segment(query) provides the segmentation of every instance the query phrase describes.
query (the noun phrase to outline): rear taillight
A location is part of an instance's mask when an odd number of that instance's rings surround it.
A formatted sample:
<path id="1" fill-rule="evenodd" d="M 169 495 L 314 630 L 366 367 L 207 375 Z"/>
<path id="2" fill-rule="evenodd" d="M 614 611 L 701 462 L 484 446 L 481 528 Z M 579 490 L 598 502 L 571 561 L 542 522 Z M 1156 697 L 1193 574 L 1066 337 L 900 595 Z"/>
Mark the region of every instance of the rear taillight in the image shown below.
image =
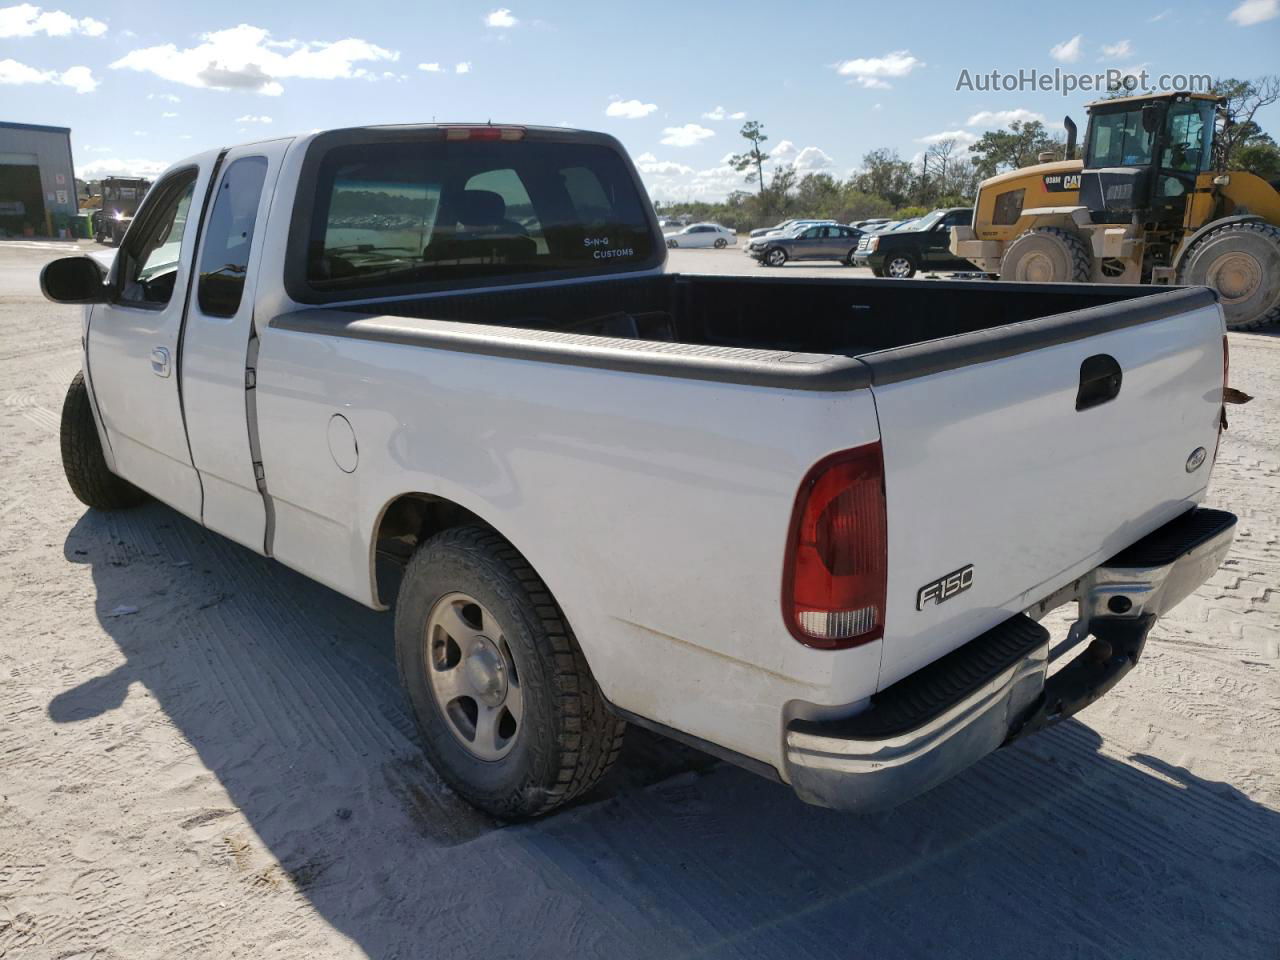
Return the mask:
<path id="1" fill-rule="evenodd" d="M 887 572 L 887 533 L 883 457 L 879 441 L 826 457 L 811 469 L 801 485 L 793 512 L 784 572 L 783 609 L 788 628 L 795 638 L 806 645 L 829 649 L 851 647 L 883 636 Z"/>
<path id="2" fill-rule="evenodd" d="M 1227 423 L 1225 408 L 1225 397 L 1229 382 L 1229 346 L 1227 337 L 1224 333 L 1222 340 L 1223 352 L 1223 378 L 1222 389 L 1223 397 L 1218 416 L 1218 426 L 1217 437 L 1211 467 L 1216 464 L 1216 460 L 1220 447 L 1222 433 Z"/>
<path id="3" fill-rule="evenodd" d="M 445 140 L 507 141 L 523 140 L 526 132 L 523 127 L 509 127 L 487 126 L 470 127 L 464 126 L 445 127 Z"/>

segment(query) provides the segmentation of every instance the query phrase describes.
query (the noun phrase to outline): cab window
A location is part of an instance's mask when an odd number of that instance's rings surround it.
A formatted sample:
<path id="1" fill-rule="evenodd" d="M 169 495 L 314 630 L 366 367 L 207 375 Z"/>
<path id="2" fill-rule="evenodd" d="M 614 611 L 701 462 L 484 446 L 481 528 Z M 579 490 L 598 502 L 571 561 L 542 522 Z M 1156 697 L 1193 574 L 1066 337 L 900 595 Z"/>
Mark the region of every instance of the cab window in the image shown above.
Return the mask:
<path id="1" fill-rule="evenodd" d="M 201 257 L 198 299 L 201 312 L 209 316 L 230 317 L 235 315 L 241 302 L 259 205 L 268 164 L 266 157 L 244 157 L 233 162 L 224 174 L 212 207 Z"/>
<path id="2" fill-rule="evenodd" d="M 1124 166 L 1141 166 L 1149 164 L 1152 158 L 1152 135 L 1144 130 L 1141 109 L 1093 116 L 1088 153 L 1088 168 Z"/>
<path id="3" fill-rule="evenodd" d="M 1014 225 L 1020 218 L 1024 201 L 1025 189 L 1018 189 L 1004 192 L 996 196 L 992 221 L 993 225 Z"/>
<path id="4" fill-rule="evenodd" d="M 1214 117 L 1212 101 L 1190 101 L 1172 104 L 1167 112 L 1165 145 L 1161 153 L 1161 168 L 1182 173 L 1197 174 L 1208 169 L 1211 162 Z"/>
<path id="5" fill-rule="evenodd" d="M 174 174 L 153 189 L 152 198 L 130 229 L 119 254 L 118 272 L 119 298 L 122 302 L 161 307 L 171 301 L 181 260 L 183 238 L 192 202 L 198 170 L 191 168 Z"/>

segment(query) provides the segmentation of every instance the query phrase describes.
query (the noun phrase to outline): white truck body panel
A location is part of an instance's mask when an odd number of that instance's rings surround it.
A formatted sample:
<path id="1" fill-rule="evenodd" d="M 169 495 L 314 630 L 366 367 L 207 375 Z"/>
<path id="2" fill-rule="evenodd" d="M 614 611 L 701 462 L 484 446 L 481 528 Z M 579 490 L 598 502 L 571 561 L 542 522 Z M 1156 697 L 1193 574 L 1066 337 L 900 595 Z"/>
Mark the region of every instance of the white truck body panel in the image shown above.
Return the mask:
<path id="1" fill-rule="evenodd" d="M 890 568 L 884 661 L 879 686 L 891 684 L 954 648 L 955 635 L 977 635 L 1056 590 L 1201 500 L 1210 475 L 1204 468 L 1188 474 L 1183 466 L 1195 448 L 1215 449 L 1220 407 L 1186 385 L 1221 380 L 1222 340 L 1215 306 L 1198 311 L 1069 343 L 874 388 L 885 459 Z M 1124 372 L 1120 395 L 1099 408 L 1075 410 L 1082 361 L 1093 354 L 1113 355 Z M 973 586 L 955 599 L 917 609 L 917 591 L 927 582 L 972 563 Z"/>

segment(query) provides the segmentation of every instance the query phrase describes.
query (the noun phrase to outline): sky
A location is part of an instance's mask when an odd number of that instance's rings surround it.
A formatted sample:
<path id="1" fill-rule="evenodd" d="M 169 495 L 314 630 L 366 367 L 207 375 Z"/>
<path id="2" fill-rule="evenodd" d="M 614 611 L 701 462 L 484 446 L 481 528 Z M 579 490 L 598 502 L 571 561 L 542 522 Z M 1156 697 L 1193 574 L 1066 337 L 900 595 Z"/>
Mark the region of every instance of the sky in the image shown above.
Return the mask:
<path id="1" fill-rule="evenodd" d="M 1110 69 L 1126 74 L 1147 70 L 1153 85 L 1163 73 L 1248 77 L 1280 71 L 1280 0 L 1208 0 L 1169 7 L 1168 0 L 1074 0 L 1068 5 L 996 2 L 967 7 L 927 0 L 893 4 L 796 0 L 788 4 L 720 0 L 625 2 L 512 2 L 512 7 L 458 0 L 366 0 L 338 5 L 308 2 L 61 2 L 4 6 L 0 0 L 0 120 L 70 126 L 77 176 L 154 175 L 175 161 L 207 148 L 343 126 L 412 122 L 484 121 L 571 126 L 615 134 L 634 156 L 654 200 L 718 199 L 746 184 L 724 161 L 746 145 L 737 132 L 747 118 L 763 123 L 774 162 L 845 178 L 871 148 L 890 147 L 909 160 L 943 136 L 964 145 L 1013 119 L 1040 119 L 1054 126 L 1068 113 L 1082 125 L 1090 92 L 1018 88 L 1018 71 L 1089 76 Z M 1258 115 L 1262 125 L 1280 139 L 1280 104 Z M 994 71 L 1010 75 L 1010 90 L 978 79 Z"/>

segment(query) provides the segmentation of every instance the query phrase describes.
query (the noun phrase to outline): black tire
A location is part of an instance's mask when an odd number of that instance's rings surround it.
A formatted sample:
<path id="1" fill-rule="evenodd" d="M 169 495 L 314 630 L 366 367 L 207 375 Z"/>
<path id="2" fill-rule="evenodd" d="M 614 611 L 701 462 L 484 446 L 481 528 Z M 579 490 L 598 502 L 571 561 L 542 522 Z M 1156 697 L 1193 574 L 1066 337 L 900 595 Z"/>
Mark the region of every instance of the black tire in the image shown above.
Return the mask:
<path id="1" fill-rule="evenodd" d="M 678 248 L 678 242 L 674 239 L 669 239 L 665 242 L 668 249 L 673 249 Z"/>
<path id="2" fill-rule="evenodd" d="M 908 279 L 914 277 L 919 268 L 915 257 L 911 253 L 904 252 L 888 254 L 884 256 L 882 271 L 885 277 L 897 279 Z"/>
<path id="3" fill-rule="evenodd" d="M 610 713 L 563 613 L 539 576 L 512 545 L 487 526 L 469 525 L 446 530 L 419 546 L 406 569 L 399 593 L 395 617 L 397 664 L 424 738 L 425 751 L 437 772 L 457 793 L 477 808 L 506 820 L 521 820 L 544 814 L 591 789 L 610 768 L 621 749 L 625 723 Z M 512 676 L 518 675 L 523 704 L 520 727 L 508 752 L 498 760 L 477 758 L 456 736 L 432 688 L 425 631 L 433 610 L 444 597 L 460 593 L 475 598 L 498 622 L 511 659 Z"/>
<path id="4" fill-rule="evenodd" d="M 1255 329 L 1280 321 L 1280 226 L 1254 221 L 1228 223 L 1211 231 L 1197 241 L 1184 257 L 1178 273 L 1178 283 L 1210 286 L 1218 292 L 1227 326 L 1233 330 Z"/>
<path id="5" fill-rule="evenodd" d="M 845 258 L 844 262 L 846 265 L 851 267 L 856 266 L 855 257 L 857 247 L 855 247 L 848 252 Z"/>
<path id="6" fill-rule="evenodd" d="M 721 237 L 716 239 L 713 244 L 716 249 L 724 249 L 727 245 L 727 240 Z"/>
<path id="7" fill-rule="evenodd" d="M 1006 280 L 1038 282 L 1088 282 L 1092 274 L 1092 256 L 1090 248 L 1084 239 L 1077 234 L 1065 229 L 1056 227 L 1038 227 L 1027 231 L 1015 238 L 1006 251 L 1001 263 L 1000 278 Z"/>
<path id="8" fill-rule="evenodd" d="M 781 267 L 787 262 L 788 256 L 785 250 L 779 247 L 775 247 L 768 250 L 763 257 L 762 262 L 771 267 Z"/>
<path id="9" fill-rule="evenodd" d="M 73 493 L 84 505 L 101 510 L 114 510 L 134 507 L 145 501 L 146 495 L 134 485 L 112 473 L 107 466 L 91 408 L 91 401 L 82 372 L 77 372 L 71 382 L 63 404 L 60 429 L 61 454 L 65 475 Z"/>

